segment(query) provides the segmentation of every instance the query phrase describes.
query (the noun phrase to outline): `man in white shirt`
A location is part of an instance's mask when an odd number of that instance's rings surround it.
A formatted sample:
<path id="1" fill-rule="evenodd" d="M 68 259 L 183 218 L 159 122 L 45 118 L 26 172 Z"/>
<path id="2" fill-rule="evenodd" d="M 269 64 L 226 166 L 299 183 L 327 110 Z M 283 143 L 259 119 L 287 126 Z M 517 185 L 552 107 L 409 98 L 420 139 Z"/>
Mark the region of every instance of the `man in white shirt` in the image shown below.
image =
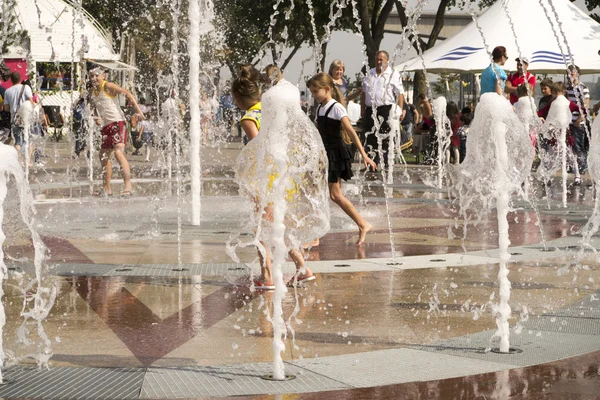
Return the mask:
<path id="1" fill-rule="evenodd" d="M 382 144 L 381 151 L 384 161 L 384 166 L 388 164 L 387 155 L 389 144 L 389 137 L 390 127 L 388 121 L 392 105 L 397 104 L 403 111 L 404 99 L 404 89 L 402 83 L 401 75 L 396 71 L 389 67 L 389 54 L 385 51 L 378 51 L 376 58 L 376 67 L 371 69 L 363 81 L 361 103 L 362 107 L 363 127 L 363 133 L 366 137 L 365 144 L 365 148 L 372 158 L 378 165 L 380 164 L 378 146 L 377 134 L 382 135 Z M 383 120 L 377 131 L 374 122 L 374 113 L 378 121 L 382 116 Z M 400 119 L 404 118 L 404 110 Z"/>
<path id="2" fill-rule="evenodd" d="M 11 132 L 15 142 L 14 147 L 20 155 L 21 148 L 24 144 L 24 137 L 23 127 L 16 123 L 15 122 L 15 118 L 18 110 L 22 103 L 29 100 L 33 97 L 32 91 L 29 86 L 21 84 L 21 77 L 20 73 L 15 71 L 11 75 L 10 79 L 11 79 L 12 86 L 5 92 L 3 105 L 4 111 L 10 111 L 12 124 L 11 125 Z"/>

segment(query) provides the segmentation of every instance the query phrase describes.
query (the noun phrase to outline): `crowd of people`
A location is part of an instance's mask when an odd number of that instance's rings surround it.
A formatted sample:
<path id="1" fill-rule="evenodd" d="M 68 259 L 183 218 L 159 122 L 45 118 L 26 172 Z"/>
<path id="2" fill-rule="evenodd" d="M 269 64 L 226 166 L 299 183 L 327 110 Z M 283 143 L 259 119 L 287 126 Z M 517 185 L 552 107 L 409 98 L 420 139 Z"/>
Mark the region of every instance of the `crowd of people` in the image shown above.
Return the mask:
<path id="1" fill-rule="evenodd" d="M 541 123 L 545 123 L 551 112 L 557 113 L 560 106 L 565 108 L 562 112 L 568 113 L 571 117 L 566 134 L 567 148 L 572 161 L 569 169 L 574 175 L 573 185 L 581 185 L 581 176 L 587 169 L 587 154 L 589 147 L 589 136 L 591 132 L 590 109 L 590 92 L 586 85 L 580 81 L 581 70 L 575 65 L 569 65 L 567 72 L 568 77 L 567 82 L 554 82 L 547 78 L 540 82 L 541 91 L 543 96 L 536 107 L 533 97 L 533 91 L 536 85 L 536 77 L 528 71 L 529 63 L 529 57 L 516 57 L 517 70 L 514 74 L 507 75 L 501 67 L 509 59 L 505 46 L 497 46 L 492 53 L 493 62 L 481 74 L 481 94 L 492 92 L 502 96 L 509 95 L 509 100 L 516 110 L 523 107 L 534 109 Z M 541 154 L 552 153 L 558 144 L 558 131 L 543 126 L 538 129 L 530 130 L 532 144 Z M 555 101 L 560 98 L 565 98 L 569 101 Z M 597 111 L 598 105 L 593 110 Z"/>
<path id="2" fill-rule="evenodd" d="M 443 157 L 445 162 L 459 164 L 465 159 L 468 149 L 469 127 L 475 112 L 472 103 L 460 110 L 456 103 L 449 101 L 446 109 L 447 127 L 438 133 L 432 104 L 425 94 L 418 94 L 414 105 L 406 97 L 401 74 L 389 66 L 389 54 L 385 51 L 378 51 L 375 67 L 368 71 L 360 87 L 351 88 L 344 76 L 345 68 L 342 60 L 333 60 L 327 73 L 318 73 L 306 82 L 312 103 L 305 92 L 298 100 L 298 107 L 311 117 L 322 140 L 328 161 L 327 184 L 330 198 L 356 223 L 358 230 L 357 247 L 362 245 L 373 226 L 363 218 L 341 190 L 341 182 L 353 178 L 352 164 L 356 153 L 360 155 L 366 171 L 386 170 L 394 160 L 387 156 L 391 147 L 412 142 L 413 134 L 436 136 L 446 134 L 450 136 L 447 152 L 433 157 Z M 186 110 L 173 90 L 162 105 L 160 119 L 157 107 L 142 99 L 138 103 L 132 93 L 106 80 L 106 71 L 99 65 L 88 70 L 89 84 L 87 92 L 78 99 L 72 110 L 73 131 L 75 139 L 74 157 L 78 157 L 86 148 L 86 106 L 89 106 L 101 137 L 99 156 L 103 173 L 102 196 L 111 196 L 112 156 L 120 165 L 124 182 L 120 197 L 129 197 L 132 193 L 130 167 L 124 150 L 129 137 L 135 149 L 134 156 L 144 152 L 144 161 L 150 161 L 152 149 L 157 147 L 156 133 L 159 119 L 174 121 L 180 129 Z M 516 57 L 517 71 L 507 75 L 502 67 L 508 59 L 505 46 L 497 46 L 492 53 L 493 62 L 481 73 L 480 94 L 494 93 L 507 98 L 518 115 L 525 115 L 524 111 L 533 110 L 542 125 L 555 107 L 567 107 L 571 118 L 568 128 L 567 139 L 572 160 L 571 171 L 575 174 L 574 185 L 581 185 L 581 175 L 585 173 L 590 127 L 589 90 L 580 80 L 580 69 L 574 65 L 569 67 L 569 78 L 567 83 L 543 79 L 540 83 L 542 97 L 536 106 L 533 97 L 537 77 L 528 71 L 530 60 L 527 56 Z M 241 67 L 231 86 L 218 101 L 204 93 L 200 102 L 202 142 L 207 143 L 215 122 L 220 119 L 233 126 L 238 125 L 245 145 L 260 135 L 262 118 L 261 95 L 284 78 L 277 65 L 269 65 L 262 73 L 249 64 Z M 43 136 L 49 125 L 48 118 L 31 86 L 16 71 L 9 76 L 13 86 L 0 92 L 1 109 L 0 122 L 4 142 L 11 141 L 19 153 L 26 146 L 31 160 L 36 136 Z M 523 121 L 528 127 L 532 145 L 539 151 L 550 152 L 557 144 L 557 136 L 540 135 L 540 125 Z M 263 248 L 259 253 L 262 270 L 261 277 L 254 282 L 257 287 L 266 290 L 274 288 L 270 267 L 270 253 Z M 295 282 L 314 279 L 312 272 L 305 268 L 301 249 L 291 249 L 289 254 L 299 271 Z M 23 133 L 25 119 L 33 117 L 30 138 L 32 145 L 25 143 Z M 393 124 L 401 126 L 401 136 L 392 145 L 391 128 Z M 272 213 L 268 206 L 256 211 L 267 220 Z M 124 112 L 115 100 L 122 95 L 128 103 Z M 355 126 L 356 118 L 349 118 L 360 107 L 360 121 Z M 239 121 L 235 121 L 236 108 L 243 111 Z M 567 98 L 568 102 L 556 101 L 560 96 Z M 317 240 L 305 246 L 319 246 Z"/>

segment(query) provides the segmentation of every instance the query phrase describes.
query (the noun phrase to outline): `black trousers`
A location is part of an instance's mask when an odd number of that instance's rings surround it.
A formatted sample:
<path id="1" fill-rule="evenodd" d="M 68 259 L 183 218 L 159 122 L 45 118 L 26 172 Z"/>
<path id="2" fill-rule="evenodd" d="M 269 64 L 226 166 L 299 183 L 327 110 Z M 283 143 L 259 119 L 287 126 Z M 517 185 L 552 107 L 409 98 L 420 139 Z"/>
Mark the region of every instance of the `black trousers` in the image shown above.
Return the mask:
<path id="1" fill-rule="evenodd" d="M 366 114 L 363 120 L 363 138 L 361 138 L 366 151 L 373 160 L 379 167 L 380 163 L 380 152 L 378 148 L 378 143 L 377 134 L 386 135 L 391 131 L 388 120 L 392 105 L 385 105 L 376 108 L 376 118 L 382 122 L 377 133 L 374 128 L 373 111 L 373 107 L 366 107 Z M 387 168 L 389 143 L 389 138 L 382 139 L 381 148 L 381 153 L 384 164 Z"/>

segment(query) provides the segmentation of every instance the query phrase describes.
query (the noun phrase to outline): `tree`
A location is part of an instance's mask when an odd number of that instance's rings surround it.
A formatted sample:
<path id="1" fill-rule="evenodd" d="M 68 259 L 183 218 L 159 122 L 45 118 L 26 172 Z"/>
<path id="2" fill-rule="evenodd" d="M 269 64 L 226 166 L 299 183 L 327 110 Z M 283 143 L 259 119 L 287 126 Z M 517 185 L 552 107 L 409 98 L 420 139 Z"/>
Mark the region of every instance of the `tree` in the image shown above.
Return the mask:
<path id="1" fill-rule="evenodd" d="M 384 35 L 384 30 L 387 19 L 392 11 L 396 2 L 395 0 L 367 0 L 359 0 L 357 5 L 360 18 L 361 31 L 370 67 L 374 67 L 377 53 L 380 49 L 380 45 Z"/>
<path id="2" fill-rule="evenodd" d="M 588 10 L 589 11 L 593 11 L 595 8 L 600 7 L 600 0 L 585 0 L 585 4 Z M 591 13 L 590 16 L 591 17 L 598 22 L 600 22 L 600 15 L 596 13 Z M 569 1 L 573 2 L 576 0 L 571 0 Z"/>
<path id="3" fill-rule="evenodd" d="M 27 31 L 18 29 L 15 9 L 16 5 L 16 0 L 4 0 L 2 3 L 0 23 L 0 39 L 2 54 L 3 55 L 8 52 L 8 47 L 15 45 L 21 45 L 25 40 L 27 36 Z"/>
<path id="4" fill-rule="evenodd" d="M 326 47 L 326 42 L 323 42 L 326 28 L 330 21 L 331 6 L 339 2 L 331 0 L 313 2 L 314 26 L 309 13 L 309 3 L 303 0 L 284 1 L 270 0 L 261 1 L 249 0 L 225 0 L 215 2 L 216 26 L 219 31 L 223 33 L 224 41 L 223 63 L 228 65 L 233 75 L 238 64 L 258 62 L 262 54 L 269 54 L 274 63 L 280 59 L 282 46 L 293 49 L 280 64 L 281 69 L 285 69 L 302 45 L 308 44 Z M 355 29 L 350 8 L 346 8 L 332 26 L 331 30 L 351 30 Z M 278 4 L 278 11 L 273 10 Z M 320 63 L 322 69 L 324 60 Z"/>

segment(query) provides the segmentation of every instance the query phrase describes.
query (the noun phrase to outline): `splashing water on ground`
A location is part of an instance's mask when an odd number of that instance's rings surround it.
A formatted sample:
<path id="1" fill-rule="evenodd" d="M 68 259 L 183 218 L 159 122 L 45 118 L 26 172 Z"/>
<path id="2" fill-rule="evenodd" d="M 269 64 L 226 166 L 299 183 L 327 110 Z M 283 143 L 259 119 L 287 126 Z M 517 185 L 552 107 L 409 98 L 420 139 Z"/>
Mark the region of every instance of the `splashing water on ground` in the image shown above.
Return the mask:
<path id="1" fill-rule="evenodd" d="M 4 216 L 3 203 L 7 193 L 7 184 L 9 174 L 13 176 L 19 193 L 20 207 L 22 218 L 31 233 L 35 254 L 34 264 L 35 268 L 35 277 L 28 282 L 23 275 L 18 278 L 22 281 L 20 287 L 23 297 L 21 312 L 23 320 L 17 331 L 17 341 L 28 349 L 33 346 L 34 350 L 30 353 L 16 359 L 27 358 L 34 358 L 40 366 L 47 366 L 52 353 L 51 341 L 47 336 L 42 324 L 47 317 L 55 301 L 57 293 L 57 287 L 45 287 L 46 281 L 45 272 L 43 268 L 46 255 L 46 248 L 34 227 L 35 221 L 32 195 L 19 162 L 14 148 L 0 144 L 0 194 L 0 227 Z M 0 245 L 0 299 L 4 294 L 2 286 L 7 270 L 4 260 L 4 255 Z M 0 345 L 2 345 L 2 332 L 5 322 L 4 305 L 0 302 Z M 31 326 L 34 326 L 41 341 L 32 340 L 29 336 Z M 4 365 L 5 355 L 4 349 L 0 347 L 0 367 Z M 4 242 L 5 237 L 4 233 L 0 229 L 0 244 Z M 0 382 L 2 376 L 0 370 Z"/>
<path id="2" fill-rule="evenodd" d="M 262 241 L 273 256 L 273 277 L 276 287 L 273 299 L 273 315 L 271 319 L 274 331 L 274 379 L 284 379 L 284 368 L 281 355 L 285 348 L 282 338 L 286 328 L 282 313 L 282 301 L 287 290 L 283 281 L 282 268 L 287 252 L 300 249 L 302 245 L 322 236 L 329 230 L 329 200 L 327 186 L 327 158 L 322 141 L 313 124 L 300 108 L 300 95 L 297 87 L 283 80 L 262 95 L 263 122 L 259 135 L 244 148 L 238 157 L 235 169 L 236 179 L 241 191 L 251 200 L 256 211 L 250 227 L 256 234 L 250 243 L 230 242 L 230 254 L 234 254 L 235 248 L 251 245 L 257 245 Z M 266 215 L 267 209 L 272 209 L 272 215 Z"/>
<path id="3" fill-rule="evenodd" d="M 478 222 L 493 209 L 497 209 L 500 266 L 498 276 L 499 283 L 500 303 L 494 306 L 498 329 L 493 337 L 500 337 L 500 352 L 509 352 L 509 327 L 508 320 L 511 314 L 509 303 L 511 285 L 508 277 L 509 245 L 507 213 L 512 210 L 510 197 L 515 193 L 523 196 L 522 185 L 527 181 L 534 155 L 528 132 L 513 111 L 510 102 L 494 93 L 487 93 L 482 96 L 469 132 L 469 151 L 463 163 L 454 172 L 454 189 L 458 197 L 459 211 L 465 222 L 463 229 L 467 229 L 467 221 L 473 217 Z"/>

